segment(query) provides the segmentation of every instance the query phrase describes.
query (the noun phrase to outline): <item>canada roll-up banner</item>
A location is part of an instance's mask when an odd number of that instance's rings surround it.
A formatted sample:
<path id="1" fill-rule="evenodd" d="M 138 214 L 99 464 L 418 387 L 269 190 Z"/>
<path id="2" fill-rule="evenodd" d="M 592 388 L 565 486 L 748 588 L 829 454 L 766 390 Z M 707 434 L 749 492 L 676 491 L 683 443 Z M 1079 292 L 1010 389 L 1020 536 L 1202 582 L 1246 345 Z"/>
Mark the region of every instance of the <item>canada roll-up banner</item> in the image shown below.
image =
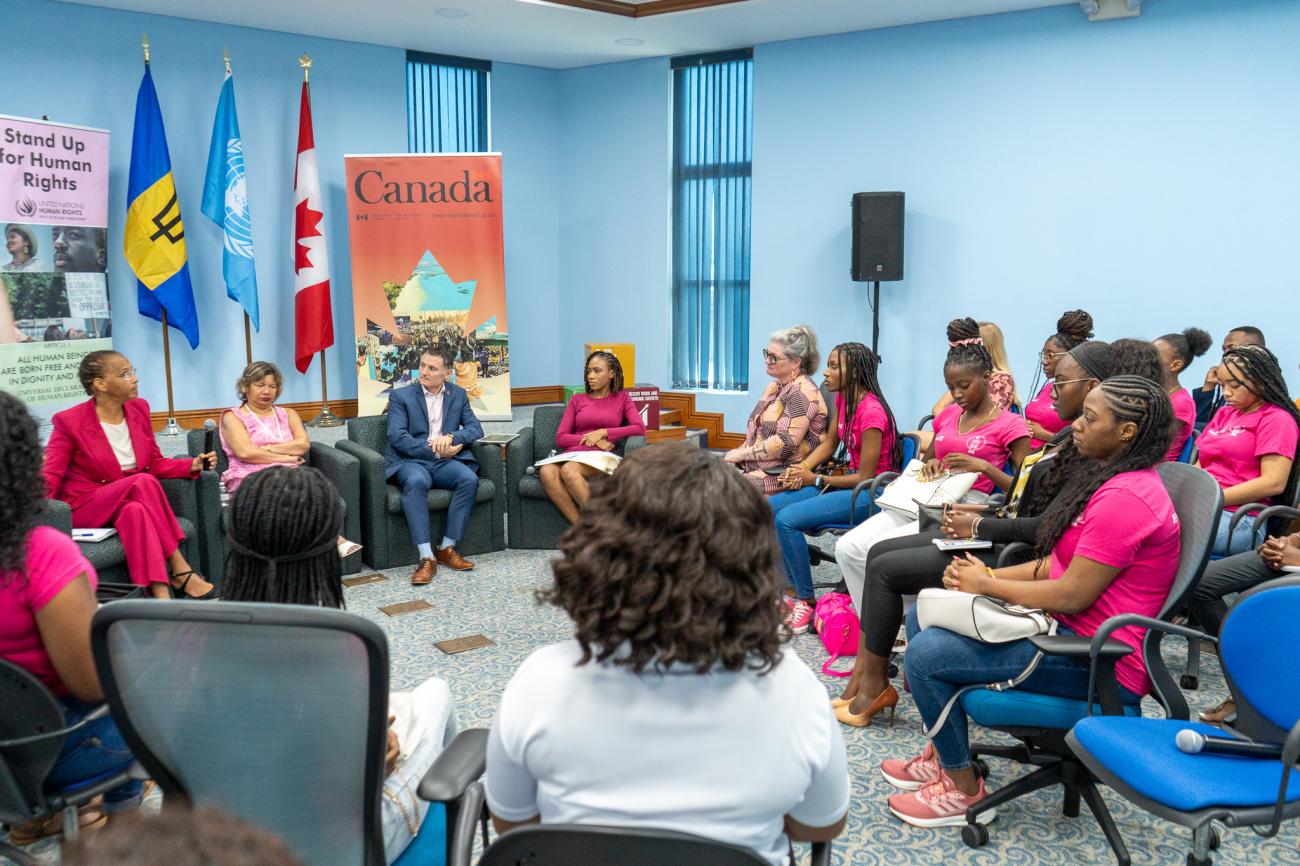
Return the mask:
<path id="1" fill-rule="evenodd" d="M 353 155 L 345 156 L 358 385 L 358 415 L 382 414 L 392 389 L 417 381 L 421 350 L 438 343 L 450 349 L 455 358 L 453 381 L 467 391 L 472 409 L 481 420 L 508 420 L 511 416 L 508 339 L 504 269 L 500 154 L 404 154 L 400 155 Z"/>
<path id="2" fill-rule="evenodd" d="M 52 414 L 86 398 L 75 371 L 85 353 L 112 347 L 106 268 L 109 165 L 109 133 L 103 130 L 0 115 L 0 223 L 5 235 L 0 260 L 0 388 L 23 399 L 47 432 Z"/>

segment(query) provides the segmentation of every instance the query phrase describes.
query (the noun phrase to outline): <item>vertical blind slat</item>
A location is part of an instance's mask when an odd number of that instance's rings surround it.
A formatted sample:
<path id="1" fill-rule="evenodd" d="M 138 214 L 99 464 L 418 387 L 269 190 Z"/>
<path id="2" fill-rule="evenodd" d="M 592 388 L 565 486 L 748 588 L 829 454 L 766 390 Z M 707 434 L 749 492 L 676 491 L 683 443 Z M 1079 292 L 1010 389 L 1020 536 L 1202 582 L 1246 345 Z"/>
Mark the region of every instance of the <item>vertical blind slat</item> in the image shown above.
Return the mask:
<path id="1" fill-rule="evenodd" d="M 440 64 L 408 59 L 407 68 L 408 151 L 413 153 L 480 152 L 487 150 L 487 70 Z"/>

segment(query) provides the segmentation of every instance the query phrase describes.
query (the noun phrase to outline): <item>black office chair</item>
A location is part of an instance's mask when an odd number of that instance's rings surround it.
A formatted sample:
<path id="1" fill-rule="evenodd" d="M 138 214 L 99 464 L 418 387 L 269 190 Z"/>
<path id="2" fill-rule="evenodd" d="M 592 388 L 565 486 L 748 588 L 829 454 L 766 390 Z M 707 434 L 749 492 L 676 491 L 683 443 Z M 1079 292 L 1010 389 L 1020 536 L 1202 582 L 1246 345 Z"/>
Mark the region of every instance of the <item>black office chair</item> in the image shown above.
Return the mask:
<path id="1" fill-rule="evenodd" d="M 49 819 L 62 809 L 64 840 L 76 839 L 79 829 L 78 808 L 100 795 L 136 778 L 144 778 L 142 770 L 135 764 L 65 789 L 51 789 L 47 782 L 67 735 L 107 714 L 108 706 L 102 706 L 75 724 L 67 726 L 62 711 L 53 695 L 35 676 L 8 661 L 0 660 L 0 822 L 11 826 L 20 822 Z M 40 866 L 41 861 L 0 839 L 0 859 L 8 859 L 22 866 Z"/>

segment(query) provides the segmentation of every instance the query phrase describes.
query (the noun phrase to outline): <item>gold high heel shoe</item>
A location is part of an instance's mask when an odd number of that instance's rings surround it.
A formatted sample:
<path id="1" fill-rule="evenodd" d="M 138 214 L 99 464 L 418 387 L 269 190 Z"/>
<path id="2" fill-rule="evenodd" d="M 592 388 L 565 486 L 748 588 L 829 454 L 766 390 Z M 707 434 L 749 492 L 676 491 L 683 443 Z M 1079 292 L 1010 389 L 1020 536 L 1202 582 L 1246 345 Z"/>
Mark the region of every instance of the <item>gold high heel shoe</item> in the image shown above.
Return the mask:
<path id="1" fill-rule="evenodd" d="M 852 699 L 833 698 L 830 702 L 832 709 L 838 709 L 842 707 L 846 707 L 850 705 L 852 701 Z"/>
<path id="2" fill-rule="evenodd" d="M 853 727 L 866 727 L 870 726 L 872 718 L 886 708 L 890 710 L 889 728 L 893 727 L 895 709 L 899 699 L 898 693 L 891 684 L 887 684 L 885 688 L 869 705 L 861 714 L 853 714 L 846 705 L 835 708 L 835 716 L 840 722 Z"/>

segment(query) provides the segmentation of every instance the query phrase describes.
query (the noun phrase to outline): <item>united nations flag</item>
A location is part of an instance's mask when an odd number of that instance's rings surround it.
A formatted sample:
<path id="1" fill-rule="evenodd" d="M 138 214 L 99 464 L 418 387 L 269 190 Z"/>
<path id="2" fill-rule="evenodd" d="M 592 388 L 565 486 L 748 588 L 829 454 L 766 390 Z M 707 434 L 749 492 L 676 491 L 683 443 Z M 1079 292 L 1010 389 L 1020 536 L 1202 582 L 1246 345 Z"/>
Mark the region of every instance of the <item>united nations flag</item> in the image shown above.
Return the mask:
<path id="1" fill-rule="evenodd" d="M 126 260 L 138 279 L 138 309 L 141 314 L 160 321 L 165 310 L 167 324 L 182 331 L 194 349 L 199 343 L 199 329 L 188 265 L 183 221 L 171 168 L 161 113 L 148 61 L 138 92 L 128 185 L 128 210 L 124 234 L 124 249 Z"/>

